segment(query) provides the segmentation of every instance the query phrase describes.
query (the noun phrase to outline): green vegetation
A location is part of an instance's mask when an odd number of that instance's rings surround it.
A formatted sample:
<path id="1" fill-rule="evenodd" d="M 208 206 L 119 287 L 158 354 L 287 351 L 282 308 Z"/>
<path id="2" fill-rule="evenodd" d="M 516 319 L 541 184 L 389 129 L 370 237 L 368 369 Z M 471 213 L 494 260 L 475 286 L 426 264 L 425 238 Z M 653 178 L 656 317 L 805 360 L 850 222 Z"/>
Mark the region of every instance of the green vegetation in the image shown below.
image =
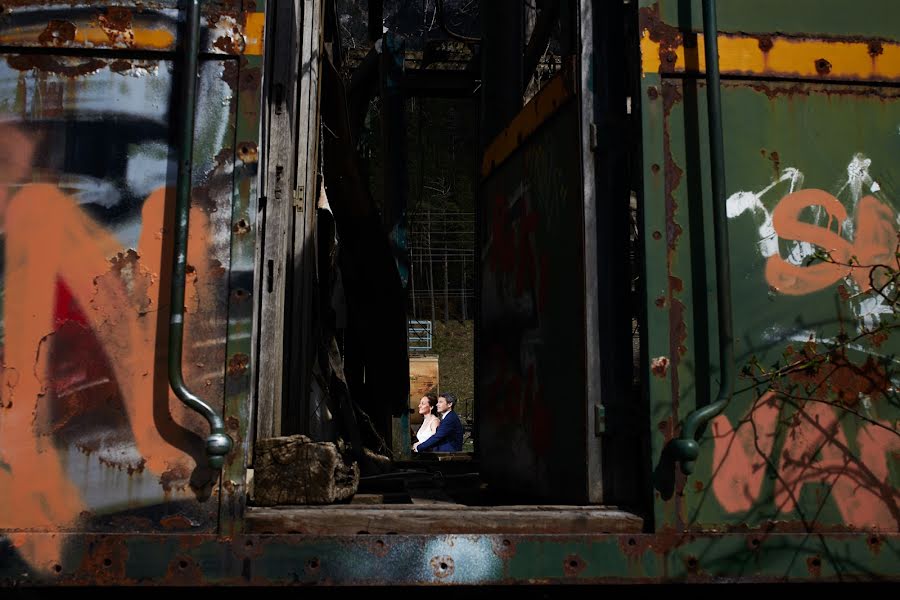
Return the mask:
<path id="1" fill-rule="evenodd" d="M 446 323 L 438 321 L 434 324 L 433 345 L 433 352 L 439 355 L 439 387 L 441 392 L 447 391 L 456 394 L 458 407 L 454 408 L 467 426 L 472 426 L 474 421 L 474 322 L 470 320 L 463 322 L 452 320 Z M 463 450 L 473 451 L 471 440 L 467 434 Z"/>

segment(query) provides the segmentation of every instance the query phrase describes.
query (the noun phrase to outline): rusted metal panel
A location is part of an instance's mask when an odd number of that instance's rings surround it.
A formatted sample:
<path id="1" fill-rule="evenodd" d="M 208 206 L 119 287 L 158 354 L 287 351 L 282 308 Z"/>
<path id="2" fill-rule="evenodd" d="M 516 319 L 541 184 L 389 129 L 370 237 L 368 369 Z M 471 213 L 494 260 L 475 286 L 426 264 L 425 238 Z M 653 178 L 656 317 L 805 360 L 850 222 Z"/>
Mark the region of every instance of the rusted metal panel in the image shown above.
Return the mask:
<path id="1" fill-rule="evenodd" d="M 766 14 L 756 6 L 751 10 L 741 9 L 739 3 L 719 3 L 724 12 L 718 37 L 720 69 L 723 74 L 795 78 L 800 77 L 831 80 L 900 81 L 900 44 L 897 40 L 898 32 L 892 18 L 885 21 L 891 25 L 873 28 L 878 34 L 860 34 L 846 28 L 850 23 L 826 19 L 832 29 L 815 29 L 815 20 L 806 21 L 805 26 L 813 29 L 786 29 L 780 13 L 796 11 L 794 4 Z M 645 73 L 696 73 L 705 71 L 704 40 L 701 27 L 696 24 L 700 14 L 698 8 L 691 9 L 686 1 L 642 2 L 640 13 L 642 68 Z M 814 12 L 818 15 L 857 15 L 861 9 L 854 4 L 835 0 L 829 8 L 818 6 Z"/>
<path id="2" fill-rule="evenodd" d="M 3 231 L 0 456 L 0 529 L 116 531 L 215 531 L 219 513 L 217 475 L 204 466 L 205 423 L 169 392 L 166 376 L 167 302 L 172 258 L 169 237 L 175 167 L 171 138 L 173 61 L 128 49 L 71 55 L 62 46 L 46 51 L 4 54 L 0 60 L 0 113 L 7 158 L 0 172 L 0 219 Z M 200 106 L 195 138 L 186 317 L 185 370 L 187 384 L 220 408 L 225 395 L 226 365 L 248 364 L 249 340 L 226 351 L 226 341 L 249 337 L 249 306 L 244 318 L 229 308 L 250 304 L 247 277 L 252 270 L 252 241 L 236 256 L 233 241 L 250 230 L 249 202 L 257 144 L 259 61 L 253 57 L 229 58 L 202 60 L 198 88 Z M 246 436 L 248 378 L 229 371 L 230 403 L 226 414 L 230 432 L 240 443 Z M 20 558 L 40 571 L 57 561 L 63 546 L 51 535 L 19 549 Z M 238 453 L 238 470 L 224 484 L 243 483 L 243 459 Z M 246 114 L 236 123 L 238 91 L 243 89 Z M 54 12 L 61 21 L 79 15 L 79 7 Z M 7 9 L 25 10 L 23 2 Z"/>
<path id="3" fill-rule="evenodd" d="M 476 422 L 482 469 L 492 484 L 522 494 L 568 502 L 587 502 L 587 425 L 584 420 L 586 400 L 585 230 L 581 176 L 581 148 L 571 141 L 580 139 L 579 105 L 574 98 L 565 103 L 484 180 L 480 192 L 484 234 L 479 317 L 479 359 L 478 394 L 483 400 Z"/>
<path id="4" fill-rule="evenodd" d="M 898 345 L 889 290 L 883 295 L 874 289 L 887 270 L 871 268 L 878 263 L 896 267 L 897 229 L 896 157 L 900 116 L 900 90 L 894 86 L 828 82 L 828 73 L 798 73 L 804 79 L 778 82 L 781 73 L 758 72 L 772 80 L 723 79 L 723 109 L 734 320 L 739 378 L 736 395 L 724 413 L 711 421 L 701 441 L 701 454 L 694 475 L 682 476 L 665 450 L 688 412 L 708 403 L 718 377 L 714 262 L 703 80 L 664 70 L 643 79 L 644 179 L 648 365 L 644 365 L 651 396 L 657 526 L 696 530 L 805 531 L 897 531 L 900 527 L 897 460 L 899 444 L 895 357 Z M 857 39 L 852 43 L 895 43 L 900 30 L 887 39 Z M 831 254 L 836 264 L 813 257 L 816 247 Z M 823 38 L 849 36 L 846 29 L 830 29 Z"/>
<path id="5" fill-rule="evenodd" d="M 685 534 L 666 532 L 657 534 L 541 535 L 506 534 L 490 535 L 357 535 L 353 536 L 241 535 L 223 538 L 210 535 L 118 535 L 58 534 L 66 553 L 42 572 L 18 560 L 17 547 L 43 544 L 48 534 L 24 533 L 0 538 L 0 584 L 8 586 L 50 585 L 81 586 L 273 586 L 296 585 L 335 586 L 536 584 L 791 582 L 846 582 L 898 580 L 898 534 L 824 534 L 816 536 L 801 534 Z"/>
<path id="6" fill-rule="evenodd" d="M 75 5 L 69 2 L 22 1 L 5 3 L 0 28 L 0 45 L 10 47 L 44 48 L 57 50 L 80 49 L 123 49 L 133 51 L 174 51 L 178 39 L 179 7 L 177 2 L 121 2 L 113 7 L 104 2 L 81 2 Z M 216 54 L 241 55 L 262 55 L 264 22 L 263 12 L 242 8 L 242 2 L 203 2 L 200 51 Z"/>
<path id="7" fill-rule="evenodd" d="M 231 248 L 228 293 L 228 317 L 226 349 L 227 365 L 246 358 L 251 365 L 253 350 L 252 337 L 255 300 L 256 252 L 257 241 L 260 150 L 260 111 L 263 82 L 263 57 L 245 55 L 236 61 L 237 70 L 229 79 L 233 89 L 232 101 L 235 105 L 233 173 L 234 177 L 231 217 Z M 252 376 L 249 368 L 236 373 L 226 373 L 223 414 L 229 434 L 235 442 L 235 451 L 227 458 L 221 481 L 219 531 L 225 535 L 241 531 L 244 506 L 247 499 L 246 469 L 251 459 L 253 408 L 251 398 Z M 255 8 L 262 14 L 266 7 L 261 1 Z M 229 68 L 235 64 L 229 61 Z"/>

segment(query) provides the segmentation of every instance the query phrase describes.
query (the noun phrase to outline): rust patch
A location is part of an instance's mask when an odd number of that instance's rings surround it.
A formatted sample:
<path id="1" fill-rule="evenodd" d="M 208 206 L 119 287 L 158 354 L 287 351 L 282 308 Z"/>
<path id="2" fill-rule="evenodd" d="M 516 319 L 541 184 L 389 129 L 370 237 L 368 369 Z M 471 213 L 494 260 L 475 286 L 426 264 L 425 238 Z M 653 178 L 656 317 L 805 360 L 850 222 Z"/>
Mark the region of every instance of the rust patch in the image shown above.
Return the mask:
<path id="1" fill-rule="evenodd" d="M 239 54 L 239 50 L 235 40 L 227 36 L 222 36 L 213 41 L 213 46 L 227 54 Z"/>
<path id="2" fill-rule="evenodd" d="M 238 353 L 229 358 L 227 369 L 227 375 L 234 377 L 244 375 L 247 371 L 249 365 L 250 359 L 248 355 L 242 353 Z"/>
<path id="3" fill-rule="evenodd" d="M 891 387 L 890 378 L 884 367 L 877 362 L 874 356 L 868 355 L 864 363 L 859 366 L 848 359 L 845 349 L 841 348 L 820 355 L 816 344 L 811 342 L 804 345 L 800 352 L 790 348 L 785 351 L 785 357 L 793 361 L 810 362 L 810 368 L 790 372 L 788 376 L 791 381 L 802 384 L 809 390 L 814 390 L 817 397 L 830 396 L 842 404 L 851 407 L 857 404 L 861 396 L 871 397 L 873 401 L 884 398 Z"/>
<path id="4" fill-rule="evenodd" d="M 682 44 L 683 34 L 678 28 L 664 22 L 661 17 L 658 3 L 648 7 L 644 7 L 639 10 L 640 31 L 646 31 L 652 41 L 657 42 L 659 46 L 660 72 L 674 72 L 676 56 L 675 50 Z"/>
<path id="5" fill-rule="evenodd" d="M 870 334 L 871 342 L 874 348 L 880 348 L 883 344 L 883 343 L 889 339 L 889 335 L 884 331 L 877 331 Z"/>
<path id="6" fill-rule="evenodd" d="M 656 230 L 654 232 L 653 230 L 652 237 L 653 239 L 658 241 L 659 240 L 662 238 L 662 235 L 660 231 Z"/>
<path id="7" fill-rule="evenodd" d="M 130 9 L 119 7 L 109 7 L 99 15 L 98 20 L 100 26 L 112 44 L 129 47 L 134 46 L 135 38 L 134 32 L 132 28 L 132 13 Z"/>
<path id="8" fill-rule="evenodd" d="M 618 546 L 622 554 L 631 560 L 638 560 L 642 558 L 647 551 L 653 549 L 653 536 L 647 535 L 635 535 L 631 536 L 620 536 L 618 539 Z"/>
<path id="9" fill-rule="evenodd" d="M 665 305 L 665 297 L 661 296 L 655 300 L 655 305 L 659 308 L 663 308 Z"/>
<path id="10" fill-rule="evenodd" d="M 160 519 L 160 524 L 167 530 L 188 530 L 192 528 L 193 524 L 191 520 L 181 515 L 174 515 L 166 517 Z"/>
<path id="11" fill-rule="evenodd" d="M 869 549 L 874 555 L 878 555 L 882 548 L 882 540 L 877 534 L 871 534 L 867 539 L 867 545 Z"/>
<path id="12" fill-rule="evenodd" d="M 661 378 L 665 378 L 666 376 L 669 363 L 669 359 L 664 356 L 660 356 L 652 359 L 651 364 L 651 371 L 654 376 Z"/>
<path id="13" fill-rule="evenodd" d="M 108 65 L 110 70 L 117 73 L 125 73 L 129 71 L 133 68 L 133 64 L 127 60 L 118 59 L 114 61 Z"/>
<path id="14" fill-rule="evenodd" d="M 815 577 L 819 577 L 821 574 L 821 558 L 817 555 L 808 557 L 806 561 L 808 570 L 810 574 Z"/>
<path id="15" fill-rule="evenodd" d="M 658 555 L 663 556 L 670 553 L 674 550 L 691 541 L 692 536 L 684 533 L 683 529 L 679 529 L 668 526 L 663 526 L 659 531 L 655 537 L 655 543 L 652 548 Z"/>
<path id="16" fill-rule="evenodd" d="M 752 551 L 758 551 L 762 545 L 762 541 L 761 537 L 756 535 L 752 535 L 747 537 L 747 547 Z"/>
<path id="17" fill-rule="evenodd" d="M 126 576 L 126 565 L 128 557 L 128 549 L 123 536 L 105 536 L 97 539 L 87 546 L 88 550 L 83 556 L 78 572 L 85 574 L 90 577 L 98 584 L 115 584 L 120 585 L 131 582 Z"/>
<path id="18" fill-rule="evenodd" d="M 76 32 L 76 26 L 72 23 L 68 21 L 54 19 L 50 21 L 44 31 L 39 35 L 38 40 L 42 45 L 57 46 L 63 46 L 74 40 Z"/>
<path id="19" fill-rule="evenodd" d="M 440 579 L 444 579 L 451 576 L 453 573 L 455 568 L 453 558 L 447 555 L 436 556 L 431 559 L 430 564 L 433 570 L 434 575 Z"/>
<path id="20" fill-rule="evenodd" d="M 246 219 L 239 219 L 233 226 L 233 232 L 238 235 L 242 235 L 248 233 L 250 230 L 250 225 Z M 239 293 L 236 297 L 240 297 Z M 237 290 L 243 292 L 244 294 L 243 290 Z"/>
<path id="21" fill-rule="evenodd" d="M 564 560 L 564 571 L 566 576 L 577 576 L 587 567 L 586 562 L 579 556 L 575 554 L 570 554 Z"/>
<path id="22" fill-rule="evenodd" d="M 774 46 L 773 40 L 771 35 L 759 35 L 758 38 L 758 45 L 761 51 L 765 53 L 769 52 Z"/>
<path id="23" fill-rule="evenodd" d="M 669 359 L 671 363 L 672 373 L 670 378 L 673 419 L 677 421 L 680 396 L 680 389 L 677 369 L 680 358 L 686 351 L 684 344 L 687 334 L 684 319 L 684 304 L 674 296 L 683 289 L 683 282 L 673 275 L 673 266 L 679 240 L 683 231 L 676 219 L 678 206 L 674 193 L 680 184 L 683 172 L 673 159 L 669 124 L 672 108 L 683 99 L 677 84 L 664 82 L 662 87 L 663 111 L 664 192 L 666 227 L 665 233 L 667 246 L 666 268 L 669 286 L 668 294 L 669 310 L 668 324 L 669 328 Z"/>
<path id="24" fill-rule="evenodd" d="M 174 489 L 186 489 L 190 478 L 190 471 L 185 465 L 180 465 L 165 471 L 161 475 L 159 481 L 165 492 L 170 492 Z"/>
<path id="25" fill-rule="evenodd" d="M 798 96 L 808 97 L 812 95 L 830 97 L 835 96 L 839 97 L 868 98 L 879 100 L 894 100 L 900 96 L 900 92 L 895 88 L 874 86 L 858 87 L 821 87 L 813 86 L 808 83 L 795 83 L 791 84 L 779 83 L 755 83 L 743 82 L 739 83 L 723 82 L 723 88 L 745 89 L 749 86 L 753 90 L 766 95 L 770 100 L 775 100 L 782 96 L 792 98 Z"/>
<path id="26" fill-rule="evenodd" d="M 261 84 L 262 72 L 259 67 L 254 67 L 250 68 L 243 68 L 240 76 L 239 85 L 240 92 L 255 93 L 259 90 Z"/>
<path id="27" fill-rule="evenodd" d="M 310 576 L 314 576 L 318 574 L 320 570 L 321 565 L 319 559 L 316 557 L 312 557 L 307 560 L 305 564 L 305 568 L 306 574 Z"/>
<path id="28" fill-rule="evenodd" d="M 240 142 L 238 146 L 238 157 L 244 164 L 250 164 L 258 162 L 259 157 L 258 154 L 258 148 L 255 141 Z"/>
<path id="29" fill-rule="evenodd" d="M 386 556 L 388 552 L 388 547 L 383 540 L 378 539 L 374 542 L 371 547 L 371 551 L 375 556 L 382 557 Z M 436 559 L 432 559 L 432 562 Z"/>
<path id="30" fill-rule="evenodd" d="M 685 566 L 689 574 L 694 575 L 699 574 L 699 561 L 697 557 L 693 556 L 688 556 L 685 560 Z"/>
<path id="31" fill-rule="evenodd" d="M 704 489 L 704 484 L 702 481 L 698 480 L 694 482 L 694 487 L 697 492 L 702 492 Z"/>
<path id="32" fill-rule="evenodd" d="M 780 167 L 781 163 L 779 153 L 776 151 L 774 151 L 769 154 L 769 158 L 772 162 L 776 174 L 781 174 L 781 169 Z"/>
<path id="33" fill-rule="evenodd" d="M 166 584 L 197 585 L 203 581 L 203 573 L 196 561 L 191 556 L 180 556 L 171 561 L 168 566 L 165 578 Z"/>
<path id="34" fill-rule="evenodd" d="M 107 66 L 107 62 L 96 58 L 78 59 L 34 54 L 36 55 L 16 55 L 7 57 L 7 62 L 11 68 L 21 71 L 30 71 L 35 70 L 70 77 L 77 77 L 92 74 Z"/>
<path id="35" fill-rule="evenodd" d="M 880 55 L 884 53 L 884 48 L 882 42 L 878 41 L 870 41 L 868 44 L 868 53 L 873 59 Z"/>
<path id="36" fill-rule="evenodd" d="M 505 538 L 501 540 L 492 540 L 492 549 L 495 555 L 506 561 L 516 555 L 516 544 L 510 540 Z"/>
<path id="37" fill-rule="evenodd" d="M 824 58 L 820 58 L 815 61 L 815 66 L 816 70 L 819 75 L 826 75 L 830 73 L 832 68 L 831 64 L 828 60 Z"/>

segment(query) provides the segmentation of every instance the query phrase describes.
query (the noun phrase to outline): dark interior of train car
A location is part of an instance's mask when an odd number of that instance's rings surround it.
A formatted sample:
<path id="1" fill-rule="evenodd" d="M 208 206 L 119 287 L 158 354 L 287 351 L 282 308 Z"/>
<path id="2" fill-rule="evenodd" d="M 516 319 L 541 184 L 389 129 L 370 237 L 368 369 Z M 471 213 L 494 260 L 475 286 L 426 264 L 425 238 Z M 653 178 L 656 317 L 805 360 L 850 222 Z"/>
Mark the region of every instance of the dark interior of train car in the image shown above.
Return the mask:
<path id="1" fill-rule="evenodd" d="M 283 400 L 268 409 L 258 402 L 250 529 L 274 532 L 286 527 L 316 528 L 307 512 L 302 526 L 285 511 L 287 505 L 450 507 L 568 506 L 574 510 L 546 523 L 549 532 L 575 527 L 579 510 L 608 510 L 596 527 L 631 531 L 649 526 L 648 440 L 637 425 L 646 419 L 639 373 L 642 294 L 638 273 L 639 130 L 631 118 L 638 84 L 634 7 L 627 3 L 605 8 L 593 24 L 577 23 L 576 2 L 536 0 L 496 3 L 464 1 L 342 0 L 324 3 L 319 119 L 307 181 L 316 203 L 314 218 L 296 213 L 293 228 L 305 221 L 309 258 L 285 278 L 283 377 L 274 384 L 264 363 L 257 366 L 257 398 L 273 385 Z M 421 397 L 452 393 L 464 433 L 460 451 L 415 452 Z M 277 75 L 292 57 L 269 51 L 269 147 L 267 191 L 280 176 L 275 119 L 286 92 Z M 320 466 L 303 476 L 286 476 L 277 457 L 292 453 Z M 270 48 L 285 41 L 277 12 L 268 25 Z M 323 459 L 311 447 L 328 441 L 337 449 Z M 412 521 L 384 526 L 403 531 L 422 526 Z"/>

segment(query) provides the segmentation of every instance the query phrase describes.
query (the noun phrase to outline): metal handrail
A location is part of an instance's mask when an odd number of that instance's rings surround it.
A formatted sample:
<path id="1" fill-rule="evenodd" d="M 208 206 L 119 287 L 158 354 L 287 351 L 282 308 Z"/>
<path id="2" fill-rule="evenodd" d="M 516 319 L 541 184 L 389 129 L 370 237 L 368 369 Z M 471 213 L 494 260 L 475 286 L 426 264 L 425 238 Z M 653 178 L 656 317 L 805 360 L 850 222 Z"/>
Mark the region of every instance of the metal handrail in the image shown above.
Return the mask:
<path id="1" fill-rule="evenodd" d="M 179 108 L 182 116 L 178 154 L 176 209 L 174 233 L 174 256 L 168 348 L 168 361 L 169 383 L 176 396 L 190 408 L 199 413 L 209 422 L 211 432 L 206 441 L 206 451 L 211 468 L 222 469 L 225 457 L 233 447 L 233 441 L 226 433 L 223 419 L 208 405 L 187 388 L 182 371 L 182 356 L 184 325 L 184 303 L 191 183 L 196 94 L 196 83 L 199 59 L 200 13 L 199 0 L 186 0 L 186 14 L 183 65 Z"/>
<path id="2" fill-rule="evenodd" d="M 723 133 L 717 35 L 718 31 L 715 0 L 703 0 L 703 25 L 706 65 L 710 155 L 712 163 L 713 218 L 716 256 L 719 354 L 722 377 L 718 394 L 715 402 L 692 412 L 684 419 L 679 437 L 672 441 L 672 448 L 684 474 L 688 475 L 693 472 L 694 464 L 699 455 L 698 431 L 710 420 L 724 411 L 734 394 L 734 375 L 733 320 L 731 291 L 730 260 L 725 202 L 725 178 Z"/>

